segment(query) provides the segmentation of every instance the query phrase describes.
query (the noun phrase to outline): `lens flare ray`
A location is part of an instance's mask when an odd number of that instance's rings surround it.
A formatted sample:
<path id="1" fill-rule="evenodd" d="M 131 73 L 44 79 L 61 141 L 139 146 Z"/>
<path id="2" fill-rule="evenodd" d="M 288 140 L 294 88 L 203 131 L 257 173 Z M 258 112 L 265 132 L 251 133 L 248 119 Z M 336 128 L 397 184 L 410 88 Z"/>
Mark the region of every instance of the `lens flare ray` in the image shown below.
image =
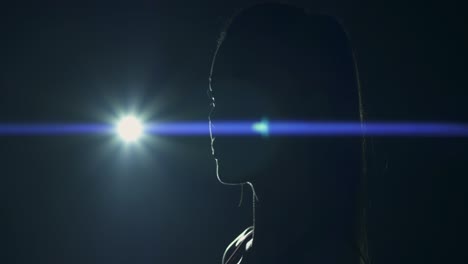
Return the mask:
<path id="1" fill-rule="evenodd" d="M 359 136 L 396 136 L 425 137 L 468 137 L 468 124 L 458 123 L 442 123 L 432 122 L 428 123 L 416 122 L 369 122 L 365 123 L 355 122 L 324 122 L 302 121 L 267 121 L 223 121 L 213 122 L 212 131 L 214 136 L 311 136 L 334 137 Z M 0 136 L 8 136 L 63 135 L 98 134 L 117 134 L 118 130 L 115 125 L 94 123 L 79 123 L 69 124 L 52 123 L 14 124 L 0 124 Z M 153 122 L 144 124 L 142 133 L 150 135 L 173 136 L 209 136 L 209 122 L 201 121 L 192 121 L 190 122 Z"/>

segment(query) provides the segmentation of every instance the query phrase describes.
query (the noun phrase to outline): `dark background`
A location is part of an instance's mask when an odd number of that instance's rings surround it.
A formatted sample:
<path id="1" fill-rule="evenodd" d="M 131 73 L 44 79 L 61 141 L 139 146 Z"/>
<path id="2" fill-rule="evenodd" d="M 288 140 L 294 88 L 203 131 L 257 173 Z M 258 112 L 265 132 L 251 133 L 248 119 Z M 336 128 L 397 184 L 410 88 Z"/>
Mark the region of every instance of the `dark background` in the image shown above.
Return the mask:
<path id="1" fill-rule="evenodd" d="M 142 148 L 126 149 L 106 136 L 50 137 L 0 137 L 0 263 L 217 263 L 225 247 L 249 222 L 248 207 L 237 208 L 239 189 L 221 186 L 216 179 L 208 138 L 161 138 Z M 3 3 L 0 9 L 0 122 L 109 122 L 122 111 L 148 112 L 148 118 L 156 120 L 206 120 L 209 108 L 206 92 L 209 67 L 220 29 L 233 11 L 254 1 L 180 1 L 144 1 L 83 3 L 79 2 Z M 450 1 L 399 1 L 289 1 L 319 12 L 333 15 L 340 19 L 348 32 L 357 55 L 367 115 L 370 120 L 468 121 L 466 66 L 466 16 L 462 6 Z M 374 263 L 466 262 L 466 200 L 468 140 L 459 138 L 381 139 L 371 139 L 369 184 L 370 190 L 369 233 L 371 256 Z"/>

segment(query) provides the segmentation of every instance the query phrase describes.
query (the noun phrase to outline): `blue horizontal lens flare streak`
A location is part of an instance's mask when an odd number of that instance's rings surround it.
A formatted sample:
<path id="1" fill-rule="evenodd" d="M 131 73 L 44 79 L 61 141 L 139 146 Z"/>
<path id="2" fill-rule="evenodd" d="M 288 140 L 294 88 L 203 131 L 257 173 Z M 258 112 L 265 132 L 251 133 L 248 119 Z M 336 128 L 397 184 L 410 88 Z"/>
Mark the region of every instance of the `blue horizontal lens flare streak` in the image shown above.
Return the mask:
<path id="1" fill-rule="evenodd" d="M 452 123 L 391 122 L 370 122 L 362 124 L 358 122 L 324 122 L 290 121 L 221 121 L 212 123 L 212 136 L 328 136 L 338 137 L 349 136 L 416 136 L 439 137 L 468 137 L 468 124 Z M 106 124 L 39 124 L 0 124 L 0 136 L 31 135 L 70 135 L 93 134 L 116 134 L 116 129 L 114 125 Z M 145 134 L 168 136 L 209 136 L 209 124 L 205 121 L 195 121 L 193 122 L 172 122 L 148 123 L 144 125 Z"/>
<path id="2" fill-rule="evenodd" d="M 105 124 L 92 124 L 87 123 L 83 124 L 0 124 L 0 135 L 55 135 L 78 134 L 94 134 L 115 133 L 115 127 L 111 125 Z"/>
<path id="3" fill-rule="evenodd" d="M 152 123 L 145 126 L 145 131 L 146 131 L 152 134 L 169 135 L 209 135 L 209 126 L 208 122 L 183 122 L 177 123 Z M 241 122 L 213 122 L 212 129 L 213 134 L 222 135 L 229 135 L 231 136 L 240 135 L 248 136 L 260 134 L 254 130 L 253 126 L 256 122 Z"/>
<path id="4" fill-rule="evenodd" d="M 294 125 L 287 122 L 273 122 L 268 125 L 268 134 L 273 135 L 325 136 L 359 136 L 363 135 L 374 136 L 468 136 L 468 125 L 444 123 L 380 123 L 382 122 L 360 124 L 360 123 L 339 122 L 335 123 L 329 122 L 322 123 L 304 122 L 294 122 Z"/>

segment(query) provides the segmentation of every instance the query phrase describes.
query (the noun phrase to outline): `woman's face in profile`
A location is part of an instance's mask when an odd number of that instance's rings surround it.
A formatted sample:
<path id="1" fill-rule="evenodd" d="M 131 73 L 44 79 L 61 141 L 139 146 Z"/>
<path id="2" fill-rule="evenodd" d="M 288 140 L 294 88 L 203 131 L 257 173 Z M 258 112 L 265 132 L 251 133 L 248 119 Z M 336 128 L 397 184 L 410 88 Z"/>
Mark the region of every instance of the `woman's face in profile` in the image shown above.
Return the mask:
<path id="1" fill-rule="evenodd" d="M 235 19 L 229 28 L 215 58 L 211 86 L 216 104 L 211 117 L 214 127 L 217 122 L 230 120 L 258 122 L 262 120 L 339 121 L 359 121 L 359 103 L 352 58 L 345 34 L 339 25 L 329 17 L 321 16 L 312 17 L 296 10 L 262 10 L 258 9 Z M 215 132 L 214 148 L 219 167 L 219 175 L 222 181 L 233 183 L 249 181 L 258 182 L 275 180 L 275 167 L 277 172 L 283 167 L 281 174 L 290 174 L 295 168 L 312 166 L 320 171 L 335 159 L 332 149 L 339 151 L 340 146 L 335 147 L 333 141 L 323 138 L 294 138 L 283 136 L 270 137 L 261 135 L 229 137 L 217 136 Z"/>

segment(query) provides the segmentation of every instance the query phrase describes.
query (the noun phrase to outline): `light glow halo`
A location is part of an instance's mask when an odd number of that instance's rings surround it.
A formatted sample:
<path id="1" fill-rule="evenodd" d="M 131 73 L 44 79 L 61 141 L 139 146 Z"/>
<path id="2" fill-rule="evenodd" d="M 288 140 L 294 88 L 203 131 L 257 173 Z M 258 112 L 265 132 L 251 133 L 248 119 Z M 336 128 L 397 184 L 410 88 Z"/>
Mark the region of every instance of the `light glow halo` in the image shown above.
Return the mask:
<path id="1" fill-rule="evenodd" d="M 118 134 L 123 141 L 130 143 L 138 141 L 138 139 L 142 136 L 144 128 L 142 123 L 139 119 L 134 116 L 129 115 L 124 117 L 117 123 L 117 128 L 116 126 L 117 132 Z"/>

